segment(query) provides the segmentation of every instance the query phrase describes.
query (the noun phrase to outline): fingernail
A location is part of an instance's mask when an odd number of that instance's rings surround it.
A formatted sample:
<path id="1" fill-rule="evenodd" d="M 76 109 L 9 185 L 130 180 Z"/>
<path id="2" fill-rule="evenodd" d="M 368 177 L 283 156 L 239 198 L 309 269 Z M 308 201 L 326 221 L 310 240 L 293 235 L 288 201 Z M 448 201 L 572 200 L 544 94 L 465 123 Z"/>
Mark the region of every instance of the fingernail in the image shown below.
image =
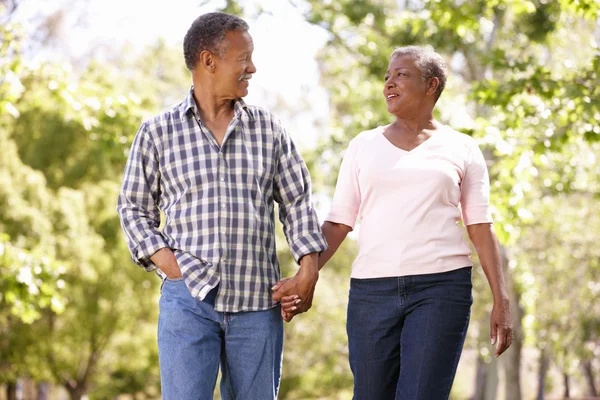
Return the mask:
<path id="1" fill-rule="evenodd" d="M 296 295 L 295 294 L 294 299 L 298 299 L 299 297 L 300 296 Z"/>
<path id="2" fill-rule="evenodd" d="M 294 306 L 290 309 L 293 311 L 294 311 L 298 308 L 295 306 Z"/>
<path id="3" fill-rule="evenodd" d="M 301 301 L 301 299 L 297 299 L 295 302 L 295 304 L 299 304 Z"/>
<path id="4" fill-rule="evenodd" d="M 491 344 L 494 345 L 495 343 L 495 338 L 492 338 L 491 340 Z"/>

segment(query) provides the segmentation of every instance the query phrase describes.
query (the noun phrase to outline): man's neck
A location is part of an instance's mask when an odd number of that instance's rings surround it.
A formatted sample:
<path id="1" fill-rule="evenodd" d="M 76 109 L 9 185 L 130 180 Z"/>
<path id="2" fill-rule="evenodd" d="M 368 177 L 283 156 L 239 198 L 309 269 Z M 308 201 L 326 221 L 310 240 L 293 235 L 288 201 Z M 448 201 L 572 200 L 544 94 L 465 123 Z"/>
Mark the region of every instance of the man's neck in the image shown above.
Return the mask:
<path id="1" fill-rule="evenodd" d="M 219 98 L 208 88 L 199 87 L 195 85 L 193 91 L 194 98 L 200 117 L 205 123 L 209 123 L 223 120 L 224 119 L 230 120 L 233 116 L 234 112 L 234 100 Z"/>

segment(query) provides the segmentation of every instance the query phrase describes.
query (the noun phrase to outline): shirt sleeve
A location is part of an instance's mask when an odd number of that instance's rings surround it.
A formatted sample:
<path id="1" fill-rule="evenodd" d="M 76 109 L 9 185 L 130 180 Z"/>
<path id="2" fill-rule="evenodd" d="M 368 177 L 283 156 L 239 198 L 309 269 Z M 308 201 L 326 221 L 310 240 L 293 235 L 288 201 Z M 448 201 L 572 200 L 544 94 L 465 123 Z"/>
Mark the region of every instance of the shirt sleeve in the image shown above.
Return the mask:
<path id="1" fill-rule="evenodd" d="M 353 229 L 358 215 L 361 203 L 361 196 L 358 178 L 358 172 L 356 156 L 356 140 L 350 141 L 350 143 L 344 155 L 338 176 L 336 187 L 329 214 L 326 218 L 327 221 L 344 224 Z"/>
<path id="2" fill-rule="evenodd" d="M 160 175 L 157 149 L 153 143 L 146 123 L 144 122 L 135 136 L 126 165 L 121 189 L 118 197 L 117 208 L 132 260 L 137 264 L 150 272 L 157 268 L 150 259 L 153 254 L 168 245 L 158 229 L 160 224 L 159 197 L 159 187 Z"/>
<path id="3" fill-rule="evenodd" d="M 477 144 L 473 142 L 470 148 L 465 174 L 461 183 L 461 200 L 460 200 L 463 222 L 465 226 L 482 223 L 493 223 L 489 202 L 489 195 L 490 191 L 488 170 L 486 164 L 483 154 Z"/>
<path id="4" fill-rule="evenodd" d="M 311 183 L 308 168 L 285 129 L 280 125 L 279 121 L 274 121 L 275 142 L 275 152 L 277 164 L 274 180 L 274 199 L 279 205 L 279 217 L 283 225 L 286 238 L 292 255 L 297 263 L 305 255 L 313 253 L 319 253 L 328 249 L 327 243 L 321 231 L 317 215 L 311 200 Z"/>

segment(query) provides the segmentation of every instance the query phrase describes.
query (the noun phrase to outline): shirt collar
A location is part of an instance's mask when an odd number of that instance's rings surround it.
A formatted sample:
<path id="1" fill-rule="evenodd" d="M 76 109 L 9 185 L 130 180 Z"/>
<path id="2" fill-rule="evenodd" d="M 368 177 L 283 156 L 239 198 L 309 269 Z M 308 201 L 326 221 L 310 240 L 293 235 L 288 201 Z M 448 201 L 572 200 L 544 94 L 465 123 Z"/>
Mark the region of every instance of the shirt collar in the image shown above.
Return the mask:
<path id="1" fill-rule="evenodd" d="M 192 110 L 195 115 L 199 116 L 199 114 L 196 103 L 194 100 L 193 91 L 193 87 L 192 85 L 189 91 L 183 102 L 181 112 L 185 115 Z M 234 112 L 236 117 L 239 118 L 241 117 L 242 113 L 246 113 L 250 119 L 250 121 L 254 119 L 252 114 L 248 107 L 242 98 L 239 98 L 234 101 Z"/>

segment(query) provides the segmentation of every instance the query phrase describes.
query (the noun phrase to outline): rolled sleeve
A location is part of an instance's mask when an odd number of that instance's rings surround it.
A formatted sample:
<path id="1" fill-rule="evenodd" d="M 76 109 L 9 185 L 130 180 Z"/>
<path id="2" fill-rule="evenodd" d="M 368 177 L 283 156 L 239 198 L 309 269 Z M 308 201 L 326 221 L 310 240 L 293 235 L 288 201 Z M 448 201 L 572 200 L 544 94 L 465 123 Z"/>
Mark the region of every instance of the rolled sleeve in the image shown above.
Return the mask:
<path id="1" fill-rule="evenodd" d="M 274 129 L 277 133 L 275 146 L 277 165 L 274 181 L 274 199 L 279 205 L 279 217 L 284 227 L 284 232 L 293 257 L 297 263 L 304 255 L 323 252 L 328 248 L 327 243 L 321 232 L 317 215 L 311 200 L 311 184 L 309 172 L 305 163 L 288 134 L 276 121 Z"/>
<path id="2" fill-rule="evenodd" d="M 328 249 L 327 243 L 323 235 L 319 232 L 320 233 L 312 233 L 302 237 L 290 244 L 290 250 L 293 257 L 298 264 L 300 260 L 303 256 L 313 253 L 320 253 Z"/>
<path id="3" fill-rule="evenodd" d="M 152 271 L 157 268 L 150 259 L 153 253 L 168 245 L 158 229 L 160 222 L 160 211 L 158 207 L 160 173 L 157 152 L 146 124 L 142 124 L 134 139 L 128 158 L 123 178 L 123 182 L 117 204 L 117 208 L 132 260 L 147 271 Z"/>
<path id="4" fill-rule="evenodd" d="M 150 260 L 150 257 L 162 248 L 169 247 L 161 234 L 150 236 L 138 243 L 134 250 L 132 252 L 132 260 L 137 264 L 142 267 L 147 271 L 152 271 L 157 268 L 155 264 Z"/>
<path id="5" fill-rule="evenodd" d="M 465 226 L 482 223 L 493 223 L 489 202 L 489 195 L 490 191 L 488 171 L 484 157 L 480 149 L 474 141 L 473 142 L 470 151 L 465 174 L 461 183 L 461 198 L 460 203 L 463 222 Z"/>

